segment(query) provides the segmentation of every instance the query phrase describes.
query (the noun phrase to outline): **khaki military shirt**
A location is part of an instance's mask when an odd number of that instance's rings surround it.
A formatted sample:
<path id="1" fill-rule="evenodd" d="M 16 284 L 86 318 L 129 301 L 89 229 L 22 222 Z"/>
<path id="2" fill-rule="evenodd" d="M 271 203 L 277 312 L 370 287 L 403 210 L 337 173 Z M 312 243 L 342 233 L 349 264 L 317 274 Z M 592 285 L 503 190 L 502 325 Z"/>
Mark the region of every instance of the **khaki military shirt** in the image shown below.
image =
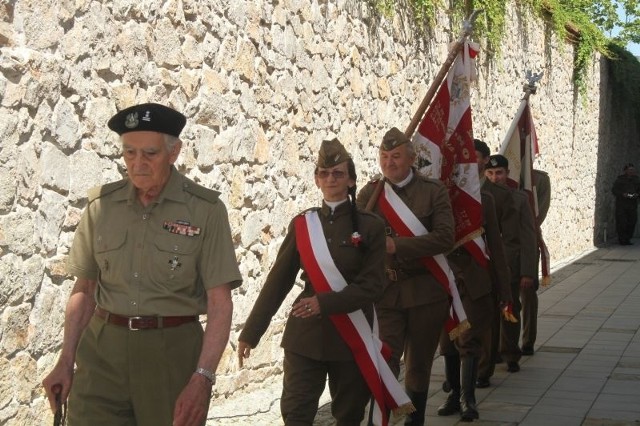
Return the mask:
<path id="1" fill-rule="evenodd" d="M 128 179 L 105 185 L 90 192 L 89 201 L 76 231 L 68 262 L 68 272 L 76 277 L 97 281 L 96 302 L 100 307 L 114 313 L 127 316 L 146 315 L 166 316 L 204 314 L 207 306 L 206 290 L 227 283 L 233 288 L 240 286 L 241 278 L 235 255 L 226 208 L 218 198 L 218 193 L 198 185 L 172 168 L 170 178 L 157 200 L 144 208 L 137 199 L 135 189 Z"/>
<path id="2" fill-rule="evenodd" d="M 317 294 L 321 312 L 320 316 L 309 318 L 300 318 L 290 315 L 287 321 L 281 347 L 304 356 L 321 361 L 352 360 L 353 356 L 347 344 L 341 337 L 328 315 L 343 314 L 362 309 L 371 323 L 373 316 L 373 304 L 381 297 L 384 274 L 383 264 L 385 248 L 384 225 L 380 218 L 370 213 L 358 212 L 359 232 L 362 237 L 362 248 L 357 247 L 350 241 L 353 230 L 350 204 L 346 202 L 337 206 L 334 212 L 324 203 L 318 213 L 329 251 L 336 266 L 348 284 L 342 291 Z M 292 221 L 270 272 L 239 337 L 240 341 L 256 346 L 289 292 L 293 287 L 298 273 L 303 269 L 297 247 L 295 226 Z M 317 295 L 304 270 L 301 277 L 304 282 L 304 289 L 295 300 Z"/>

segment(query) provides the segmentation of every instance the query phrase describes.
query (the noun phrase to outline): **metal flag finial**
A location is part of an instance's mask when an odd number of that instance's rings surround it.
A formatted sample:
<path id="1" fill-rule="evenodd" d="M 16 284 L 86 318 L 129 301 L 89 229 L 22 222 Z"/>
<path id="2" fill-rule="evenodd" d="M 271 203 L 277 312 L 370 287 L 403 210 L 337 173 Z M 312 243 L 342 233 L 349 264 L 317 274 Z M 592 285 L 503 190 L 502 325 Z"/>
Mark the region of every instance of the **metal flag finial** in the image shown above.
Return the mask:
<path id="1" fill-rule="evenodd" d="M 473 31 L 474 24 L 477 17 L 482 10 L 483 9 L 476 9 L 471 13 L 467 19 L 463 21 L 463 34 L 468 35 Z"/>
<path id="2" fill-rule="evenodd" d="M 542 71 L 538 73 L 534 73 L 534 72 L 530 70 L 526 70 L 525 73 L 526 82 L 523 88 L 523 92 L 530 94 L 535 94 L 537 90 L 537 86 L 536 85 L 538 81 L 540 81 L 543 76 L 544 72 Z"/>

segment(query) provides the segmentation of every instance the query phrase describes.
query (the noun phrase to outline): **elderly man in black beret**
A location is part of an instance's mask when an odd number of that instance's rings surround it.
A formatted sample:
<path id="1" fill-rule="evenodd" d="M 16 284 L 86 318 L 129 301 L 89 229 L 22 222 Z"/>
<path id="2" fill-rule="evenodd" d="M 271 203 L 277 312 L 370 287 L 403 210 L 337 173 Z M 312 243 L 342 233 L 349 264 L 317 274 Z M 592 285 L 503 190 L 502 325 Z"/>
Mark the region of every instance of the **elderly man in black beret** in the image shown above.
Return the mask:
<path id="1" fill-rule="evenodd" d="M 66 308 L 62 350 L 58 362 L 42 383 L 53 408 L 57 390 L 62 401 L 69 399 L 68 419 L 71 426 L 86 425 L 201 425 L 205 422 L 217 366 L 228 341 L 232 311 L 231 290 L 241 283 L 225 206 L 218 198 L 219 193 L 200 186 L 179 173 L 174 166 L 181 149 L 180 133 L 186 123 L 186 117 L 173 109 L 159 104 L 147 103 L 122 110 L 110 119 L 108 126 L 120 136 L 128 178 L 89 190 L 88 203 L 77 229 L 68 260 L 68 273 L 77 277 Z M 198 319 L 202 313 L 208 316 L 204 331 Z"/>

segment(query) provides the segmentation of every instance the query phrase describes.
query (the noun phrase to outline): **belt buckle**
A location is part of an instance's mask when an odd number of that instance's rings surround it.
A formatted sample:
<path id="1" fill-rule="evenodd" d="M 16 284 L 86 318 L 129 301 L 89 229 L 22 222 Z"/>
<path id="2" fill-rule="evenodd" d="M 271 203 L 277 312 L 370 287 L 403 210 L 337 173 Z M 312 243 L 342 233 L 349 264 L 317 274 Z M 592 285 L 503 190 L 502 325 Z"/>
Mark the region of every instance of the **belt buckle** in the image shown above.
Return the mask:
<path id="1" fill-rule="evenodd" d="M 141 329 L 139 328 L 134 328 L 132 325 L 132 321 L 136 320 L 140 320 L 143 318 L 139 316 L 135 316 L 137 317 L 129 317 L 128 320 L 128 329 L 132 331 L 137 331 Z"/>

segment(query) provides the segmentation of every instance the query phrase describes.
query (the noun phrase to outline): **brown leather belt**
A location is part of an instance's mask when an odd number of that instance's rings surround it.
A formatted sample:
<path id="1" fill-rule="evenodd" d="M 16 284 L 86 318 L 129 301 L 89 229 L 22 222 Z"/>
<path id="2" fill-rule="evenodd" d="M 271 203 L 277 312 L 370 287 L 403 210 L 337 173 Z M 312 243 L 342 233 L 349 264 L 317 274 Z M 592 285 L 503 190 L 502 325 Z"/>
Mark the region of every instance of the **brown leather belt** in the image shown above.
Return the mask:
<path id="1" fill-rule="evenodd" d="M 388 268 L 384 270 L 388 279 L 393 282 L 405 280 L 415 276 L 423 275 L 427 273 L 426 269 L 423 268 L 419 269 L 408 270 L 404 269 L 392 269 Z"/>
<path id="2" fill-rule="evenodd" d="M 193 322 L 198 320 L 198 316 L 135 316 L 131 317 L 123 316 L 111 313 L 97 306 L 95 310 L 95 315 L 101 318 L 106 322 L 115 325 L 128 328 L 130 330 L 137 330 L 152 329 L 176 327 L 188 323 Z"/>

